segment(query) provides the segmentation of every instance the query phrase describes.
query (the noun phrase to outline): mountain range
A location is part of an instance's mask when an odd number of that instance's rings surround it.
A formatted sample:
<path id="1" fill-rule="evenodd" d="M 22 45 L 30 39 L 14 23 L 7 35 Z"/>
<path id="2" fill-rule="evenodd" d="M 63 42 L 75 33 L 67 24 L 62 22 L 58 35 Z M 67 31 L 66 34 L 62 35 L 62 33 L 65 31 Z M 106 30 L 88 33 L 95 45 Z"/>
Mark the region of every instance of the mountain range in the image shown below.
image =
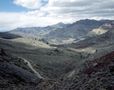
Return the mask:
<path id="1" fill-rule="evenodd" d="M 58 23 L 58 24 L 50 26 L 44 27 L 36 27 L 18 28 L 14 30 L 8 32 L 4 32 L 0 33 L 0 89 L 9 90 L 45 90 L 113 90 L 114 88 L 113 76 L 114 74 L 114 20 L 92 20 L 87 19 L 83 20 L 80 20 L 71 24 Z"/>
<path id="2" fill-rule="evenodd" d="M 114 23 L 114 21 L 112 20 L 94 20 L 84 19 L 86 20 L 81 20 L 73 23 L 71 24 L 67 24 L 59 23 L 55 25 L 44 27 L 39 27 L 23 28 L 18 28 L 9 32 L 10 33 L 23 36 L 34 37 L 42 40 L 51 44 L 62 44 L 66 43 L 66 44 L 74 42 L 76 42 L 85 38 L 86 38 L 87 34 L 94 29 L 96 29 L 100 27 L 105 24 Z"/>

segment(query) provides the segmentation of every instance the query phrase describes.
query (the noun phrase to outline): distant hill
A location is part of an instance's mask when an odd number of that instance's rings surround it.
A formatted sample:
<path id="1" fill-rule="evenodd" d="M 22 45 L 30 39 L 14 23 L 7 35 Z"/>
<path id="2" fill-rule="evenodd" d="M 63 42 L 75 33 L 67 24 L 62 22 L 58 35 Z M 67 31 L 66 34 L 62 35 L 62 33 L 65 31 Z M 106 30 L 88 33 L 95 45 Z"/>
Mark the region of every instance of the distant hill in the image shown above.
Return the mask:
<path id="1" fill-rule="evenodd" d="M 70 46 L 72 47 L 79 48 L 83 48 L 88 47 L 92 45 L 104 44 L 102 43 L 107 44 L 109 44 L 114 43 L 114 38 L 113 40 L 114 36 L 114 24 L 112 23 L 107 23 L 109 24 L 104 24 L 98 28 L 96 29 L 91 30 L 93 31 L 88 32 L 88 33 L 85 39 L 80 41 L 76 43 L 71 44 Z"/>
<path id="2" fill-rule="evenodd" d="M 59 23 L 51 26 L 43 27 L 32 27 L 22 28 L 18 28 L 9 32 L 10 33 L 20 35 L 26 37 L 33 37 L 41 39 L 42 38 L 46 35 L 50 33 L 52 31 L 57 30 L 63 28 L 67 27 L 66 26 L 66 25 L 62 23 Z"/>
<path id="3" fill-rule="evenodd" d="M 72 24 L 67 25 L 67 26 L 68 27 L 57 30 L 51 32 L 45 36 L 45 39 L 51 43 L 54 44 L 62 44 L 67 43 L 65 44 L 70 43 L 71 43 L 75 41 L 77 41 L 81 39 L 85 38 L 86 34 L 90 31 L 101 26 L 102 25 L 108 21 L 100 21 L 85 19 L 87 20 L 81 20 L 76 22 Z"/>
<path id="4" fill-rule="evenodd" d="M 55 25 L 44 27 L 38 27 L 22 28 L 18 28 L 9 32 L 10 33 L 20 35 L 26 37 L 33 37 L 38 38 L 42 40 L 51 44 L 64 44 L 71 43 L 75 41 L 79 41 L 80 39 L 84 39 L 88 33 L 88 32 L 98 28 L 104 24 L 114 22 L 113 20 L 94 20 L 84 19 L 86 20 L 81 20 L 71 24 L 67 24 L 59 23 Z"/>

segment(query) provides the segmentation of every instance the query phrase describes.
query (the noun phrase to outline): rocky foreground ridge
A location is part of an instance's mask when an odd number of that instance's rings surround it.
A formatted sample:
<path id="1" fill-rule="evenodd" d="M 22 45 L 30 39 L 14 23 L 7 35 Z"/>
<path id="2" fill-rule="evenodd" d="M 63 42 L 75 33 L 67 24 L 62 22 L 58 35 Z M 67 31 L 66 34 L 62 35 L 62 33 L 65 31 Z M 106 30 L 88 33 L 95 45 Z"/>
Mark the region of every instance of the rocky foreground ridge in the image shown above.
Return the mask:
<path id="1" fill-rule="evenodd" d="M 1 49 L 0 52 L 0 89 L 7 90 L 44 90 L 114 90 L 114 51 L 103 56 L 94 60 L 89 60 L 85 61 L 85 62 L 77 73 L 75 71 L 75 67 L 73 71 L 67 75 L 66 75 L 58 80 L 51 80 L 43 78 L 42 79 L 38 77 L 37 76 L 27 65 L 27 64 L 23 59 L 13 56 L 9 54 L 3 49 Z"/>
<path id="2" fill-rule="evenodd" d="M 114 90 L 114 51 L 112 52 L 107 54 L 101 57 L 94 60 L 89 60 L 85 62 L 82 69 L 77 73 L 72 74 L 72 75 L 69 79 L 69 77 L 64 78 L 62 82 L 61 87 L 59 87 L 60 89 L 58 90 Z"/>

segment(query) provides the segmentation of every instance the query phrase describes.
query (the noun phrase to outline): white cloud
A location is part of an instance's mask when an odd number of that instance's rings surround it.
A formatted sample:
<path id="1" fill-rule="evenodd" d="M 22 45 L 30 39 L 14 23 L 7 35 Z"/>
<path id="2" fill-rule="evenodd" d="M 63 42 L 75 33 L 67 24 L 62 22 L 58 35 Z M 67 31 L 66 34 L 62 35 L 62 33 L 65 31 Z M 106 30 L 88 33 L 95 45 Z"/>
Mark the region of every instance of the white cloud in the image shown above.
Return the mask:
<path id="1" fill-rule="evenodd" d="M 41 0 L 14 0 L 14 4 L 24 7 L 30 9 L 36 9 L 41 7 L 42 5 L 42 4 Z"/>
<path id="2" fill-rule="evenodd" d="M 0 12 L 0 29 L 8 29 L 6 30 L 13 29 L 19 27 L 27 27 L 40 26 L 44 26 L 54 24 L 61 22 L 68 23 L 76 21 L 80 19 L 84 19 L 88 18 L 93 19 L 114 19 L 114 4 L 113 6 L 114 0 L 93 0 L 95 1 L 91 0 L 49 0 L 48 3 L 43 6 L 41 5 L 43 5 L 42 0 L 14 0 L 14 2 L 18 5 L 28 8 L 33 9 L 35 9 L 37 10 L 33 10 L 31 11 L 18 13 L 6 12 Z M 47 1 L 48 0 L 43 0 L 43 1 Z M 39 8 L 37 9 L 36 8 Z"/>
<path id="3" fill-rule="evenodd" d="M 53 16 L 51 16 L 47 15 L 49 16 L 44 16 L 44 13 L 43 12 L 39 13 L 38 11 L 33 11 L 35 12 L 21 13 L 8 13 L 6 12 L 0 13 L 0 31 L 3 30 L 10 30 L 20 27 L 32 27 L 41 26 L 45 26 L 55 24 L 61 22 L 61 21 L 65 22 L 69 22 L 71 21 L 72 23 L 72 19 L 70 18 L 67 19 L 67 17 L 61 17 L 57 16 L 59 17 Z"/>

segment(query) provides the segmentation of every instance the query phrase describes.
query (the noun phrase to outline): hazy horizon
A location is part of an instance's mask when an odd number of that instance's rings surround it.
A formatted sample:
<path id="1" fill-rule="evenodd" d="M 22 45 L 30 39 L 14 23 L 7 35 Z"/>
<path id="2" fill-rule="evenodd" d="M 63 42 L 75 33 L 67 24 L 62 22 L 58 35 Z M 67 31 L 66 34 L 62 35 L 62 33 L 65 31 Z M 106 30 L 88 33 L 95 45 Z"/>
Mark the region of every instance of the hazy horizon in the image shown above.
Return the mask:
<path id="1" fill-rule="evenodd" d="M 46 27 L 56 25 L 60 23 L 67 24 L 72 24 L 78 21 L 83 20 L 94 20 L 98 21 L 103 20 L 114 20 L 114 19 L 90 19 L 86 18 L 88 19 L 82 19 L 72 22 L 66 23 L 60 22 L 50 25 L 38 26 L 23 26 L 17 27 L 12 29 L 0 30 L 0 32 L 6 32 L 14 30 L 20 28 L 28 28 L 41 27 Z"/>

